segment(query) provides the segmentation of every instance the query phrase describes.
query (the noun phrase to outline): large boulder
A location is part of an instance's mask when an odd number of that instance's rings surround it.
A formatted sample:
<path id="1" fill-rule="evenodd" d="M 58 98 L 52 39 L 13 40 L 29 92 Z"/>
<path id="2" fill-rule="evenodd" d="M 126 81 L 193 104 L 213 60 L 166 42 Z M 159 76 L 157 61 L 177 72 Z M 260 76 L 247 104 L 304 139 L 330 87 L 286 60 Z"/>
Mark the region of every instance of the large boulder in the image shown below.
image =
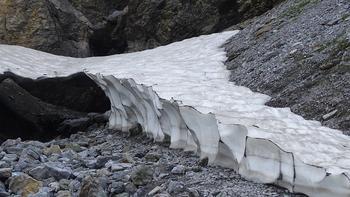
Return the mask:
<path id="1" fill-rule="evenodd" d="M 91 79 L 83 72 L 77 73 L 66 77 L 46 78 L 40 78 L 35 80 L 28 78 L 22 77 L 10 72 L 6 72 L 0 75 L 0 82 L 8 78 L 13 80 L 13 81 L 35 97 L 36 97 L 47 103 L 59 106 L 68 108 L 76 111 L 83 112 L 87 112 L 104 113 L 110 109 L 110 102 L 102 89 Z"/>
<path id="2" fill-rule="evenodd" d="M 104 112 L 109 109 L 110 104 L 109 101 L 100 88 L 93 83 L 89 85 L 89 78 L 83 73 L 77 74 L 64 78 L 60 78 L 32 80 L 9 74 L 0 75 L 0 141 L 10 138 L 15 138 L 20 137 L 24 139 L 49 140 L 59 135 L 66 136 L 79 131 L 84 131 L 93 124 L 106 124 L 107 118 L 102 114 L 92 113 L 86 114 L 91 111 Z M 20 86 L 19 84 L 28 89 L 28 91 Z M 34 94 L 38 97 L 33 96 Z"/>
<path id="3" fill-rule="evenodd" d="M 73 7 L 68 0 L 18 0 L 14 1 L 8 0 L 0 1 L 0 44 L 15 44 L 43 51 L 61 55 L 80 57 L 85 57 L 90 55 L 89 44 L 90 27 L 91 25 L 87 18 Z"/>
<path id="4" fill-rule="evenodd" d="M 350 34 L 349 1 L 344 0 L 336 1 L 288 0 L 255 20 L 227 43 L 226 48 L 229 58 L 226 65 L 231 71 L 231 80 L 237 84 L 249 87 L 253 90 L 270 95 L 272 99 L 266 104 L 276 107 L 290 107 L 292 111 L 308 119 L 317 120 L 330 127 L 342 130 L 349 134 L 350 129 Z"/>

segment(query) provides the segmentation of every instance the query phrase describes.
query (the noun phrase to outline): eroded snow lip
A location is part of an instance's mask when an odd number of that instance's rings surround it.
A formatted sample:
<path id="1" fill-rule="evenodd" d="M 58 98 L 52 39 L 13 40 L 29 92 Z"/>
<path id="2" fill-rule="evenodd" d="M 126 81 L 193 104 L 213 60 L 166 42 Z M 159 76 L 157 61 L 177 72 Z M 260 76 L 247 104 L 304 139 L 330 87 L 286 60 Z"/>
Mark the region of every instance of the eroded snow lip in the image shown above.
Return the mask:
<path id="1" fill-rule="evenodd" d="M 325 179 L 331 174 L 337 176 L 343 175 L 347 177 L 344 172 L 348 173 L 350 168 L 349 137 L 344 135 L 339 131 L 323 127 L 318 122 L 305 120 L 301 117 L 291 113 L 288 108 L 279 109 L 263 106 L 269 97 L 265 95 L 254 93 L 247 88 L 235 86 L 227 80 L 230 71 L 226 71 L 223 63 L 226 59 L 226 54 L 220 46 L 237 31 L 198 37 L 150 50 L 128 54 L 80 59 L 57 56 L 20 47 L 4 45 L 0 46 L 0 60 L 2 64 L 0 72 L 10 71 L 22 76 L 34 78 L 44 76 L 52 77 L 69 75 L 82 70 L 100 79 L 99 86 L 105 80 L 114 80 L 114 84 L 125 83 L 138 88 L 128 88 L 134 93 L 143 90 L 150 93 L 143 96 L 145 107 L 150 108 L 154 103 L 153 99 L 158 100 L 153 110 L 155 114 L 160 114 L 159 102 L 166 106 L 170 106 L 168 110 L 178 114 L 174 120 L 180 121 L 181 126 L 187 126 L 179 132 L 187 136 L 188 141 L 180 142 L 176 146 L 190 150 L 197 149 L 200 133 L 184 131 L 196 126 L 187 121 L 194 117 L 184 117 L 191 113 L 195 113 L 196 118 L 201 117 L 209 121 L 216 121 L 217 132 L 219 136 L 212 137 L 218 140 L 218 155 L 211 153 L 213 149 L 209 145 L 203 156 L 210 156 L 213 161 L 224 165 L 237 162 L 236 168 L 245 176 L 253 179 L 262 175 L 254 172 L 254 165 L 247 156 L 246 144 L 252 144 L 248 150 L 254 155 L 254 144 L 259 144 L 253 140 L 259 139 L 269 141 L 271 146 L 275 145 L 280 150 L 279 154 L 286 153 L 288 158 L 292 152 L 293 166 L 295 161 L 322 169 L 319 174 Z M 162 125 L 167 123 L 159 123 L 155 131 L 147 131 L 151 137 L 162 139 Z M 268 178 L 270 172 L 265 172 L 262 182 L 271 182 Z M 295 177 L 288 180 L 290 185 L 297 184 Z M 317 185 L 322 180 L 314 180 L 309 182 Z M 241 145 L 243 147 L 236 147 L 231 141 Z M 233 153 L 232 159 L 241 161 L 232 161 L 228 158 Z M 233 132 L 243 138 L 232 136 Z M 115 90 L 115 94 L 121 94 L 120 90 Z M 156 121 L 156 115 L 149 121 Z M 273 177 L 276 183 L 280 177 Z M 171 102 L 172 98 L 181 102 Z M 94 75 L 100 72 L 104 75 Z M 108 75 L 115 76 L 108 79 Z M 127 108 L 121 104 L 121 108 Z M 111 127 L 116 123 L 110 123 Z M 144 112 L 145 118 L 148 114 Z M 348 187 L 344 192 L 348 192 Z M 146 84 L 147 86 L 137 85 Z"/>

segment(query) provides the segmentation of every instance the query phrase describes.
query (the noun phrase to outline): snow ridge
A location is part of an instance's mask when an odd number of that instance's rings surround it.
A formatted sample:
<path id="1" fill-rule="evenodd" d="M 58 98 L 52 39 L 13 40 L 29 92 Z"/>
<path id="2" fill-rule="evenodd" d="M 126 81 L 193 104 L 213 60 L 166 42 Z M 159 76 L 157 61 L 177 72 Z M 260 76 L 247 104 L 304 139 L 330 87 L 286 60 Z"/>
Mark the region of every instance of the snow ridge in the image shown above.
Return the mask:
<path id="1" fill-rule="evenodd" d="M 172 147 L 195 151 L 203 158 L 208 157 L 210 163 L 232 168 L 248 179 L 266 183 L 273 183 L 287 188 L 291 191 L 304 193 L 313 196 L 350 196 L 350 183 L 349 179 L 350 163 L 350 149 L 347 145 L 350 139 L 339 131 L 323 127 L 318 122 L 305 120 L 301 117 L 292 113 L 288 108 L 273 108 L 263 105 L 269 98 L 268 96 L 251 92 L 248 88 L 236 86 L 228 81 L 228 73 L 223 63 L 226 59 L 226 54 L 220 46 L 230 37 L 238 32 L 234 31 L 198 37 L 150 50 L 128 54 L 80 59 L 56 56 L 16 46 L 0 45 L 0 72 L 11 71 L 17 74 L 32 78 L 46 76 L 52 77 L 69 75 L 83 70 L 104 90 L 111 101 L 112 107 L 110 115 L 109 127 L 126 131 L 137 124 L 141 125 L 146 133 L 157 141 L 162 141 L 169 135 Z"/>

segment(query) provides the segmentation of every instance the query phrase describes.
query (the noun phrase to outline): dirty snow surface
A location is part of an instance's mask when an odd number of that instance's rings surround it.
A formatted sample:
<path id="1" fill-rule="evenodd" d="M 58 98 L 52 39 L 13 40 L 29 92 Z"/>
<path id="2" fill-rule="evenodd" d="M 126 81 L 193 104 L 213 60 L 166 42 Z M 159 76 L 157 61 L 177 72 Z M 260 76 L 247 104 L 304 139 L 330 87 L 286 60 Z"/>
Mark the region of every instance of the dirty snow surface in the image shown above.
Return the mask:
<path id="1" fill-rule="evenodd" d="M 84 59 L 57 56 L 17 46 L 0 45 L 0 73 L 8 71 L 24 76 L 34 78 L 45 76 L 50 77 L 65 76 L 82 71 L 93 74 L 112 75 L 117 78 L 133 78 L 136 83 L 151 86 L 160 98 L 177 101 L 184 106 L 191 106 L 203 114 L 214 113 L 218 124 L 225 125 L 242 125 L 248 128 L 247 136 L 256 139 L 266 139 L 274 143 L 284 151 L 292 153 L 299 160 L 306 164 L 321 167 L 328 173 L 335 175 L 350 172 L 350 137 L 344 135 L 339 131 L 324 127 L 319 122 L 306 120 L 299 116 L 294 114 L 287 108 L 274 108 L 263 105 L 269 100 L 268 96 L 250 91 L 248 88 L 237 86 L 228 81 L 229 71 L 225 70 L 224 62 L 226 58 L 226 54 L 221 46 L 227 39 L 238 32 L 235 31 L 203 36 L 189 39 L 153 49 L 140 52 L 101 57 L 82 58 Z M 312 177 L 316 182 L 323 180 Z"/>

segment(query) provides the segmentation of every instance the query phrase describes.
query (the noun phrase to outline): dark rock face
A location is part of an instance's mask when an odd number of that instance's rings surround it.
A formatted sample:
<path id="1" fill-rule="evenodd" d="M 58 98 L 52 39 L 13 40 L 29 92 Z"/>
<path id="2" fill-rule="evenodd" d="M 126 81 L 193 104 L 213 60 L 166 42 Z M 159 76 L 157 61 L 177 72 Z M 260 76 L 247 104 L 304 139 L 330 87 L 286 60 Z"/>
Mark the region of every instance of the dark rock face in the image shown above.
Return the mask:
<path id="1" fill-rule="evenodd" d="M 91 33 L 90 28 L 91 25 L 88 19 L 80 12 L 73 7 L 68 0 L 28 0 L 10 1 L 6 0 L 0 2 L 0 44 L 15 44 L 56 54 L 79 57 L 85 57 L 90 55 L 89 44 L 89 38 Z"/>
<path id="2" fill-rule="evenodd" d="M 103 113 L 110 109 L 110 103 L 103 90 L 98 87 L 88 76 L 83 73 L 77 73 L 67 77 L 48 78 L 44 78 L 35 80 L 29 78 L 25 78 L 21 77 L 9 72 L 5 72 L 4 74 L 0 74 L 0 82 L 6 78 L 10 78 L 27 91 L 32 95 L 40 99 L 45 102 L 55 105 L 65 107 L 76 111 L 83 112 L 94 112 Z"/>
<path id="3" fill-rule="evenodd" d="M 98 0 L 31 0 L 9 1 L 0 1 L 0 44 L 14 44 L 60 55 L 79 57 L 108 55 L 113 54 L 147 49 L 196 36 L 220 31 L 232 25 L 260 14 L 270 9 L 282 0 L 273 0 L 269 1 L 261 0 L 250 1 L 236 0 L 216 0 L 188 1 L 176 0 L 172 1 L 160 0 L 156 1 L 152 0 Z"/>
<path id="4" fill-rule="evenodd" d="M 76 132 L 84 130 L 94 123 L 104 123 L 108 120 L 102 121 L 100 117 L 96 114 L 87 114 L 86 112 L 94 111 L 97 112 L 104 112 L 108 110 L 110 105 L 109 101 L 101 90 L 93 83 L 85 74 L 81 73 L 64 78 L 31 80 L 19 77 L 9 73 L 0 76 L 0 140 L 20 137 L 24 139 L 48 140 L 60 135 L 66 136 Z"/>
<path id="5" fill-rule="evenodd" d="M 261 92 L 272 96 L 272 100 L 266 104 L 276 107 L 291 107 L 292 111 L 308 119 L 318 120 L 330 127 L 342 130 L 349 134 L 350 128 L 350 25 L 349 11 L 350 7 L 349 1 L 342 0 L 338 1 L 325 1 L 300 0 L 296 1 L 287 1 L 255 20 L 225 45 L 229 58 L 226 66 L 232 71 L 231 78 L 236 84 L 246 86 L 255 91 Z"/>
<path id="6" fill-rule="evenodd" d="M 279 2 L 278 0 L 268 1 L 244 1 L 222 0 L 187 1 L 176 0 L 172 1 L 160 0 L 156 1 L 150 0 L 130 0 L 126 31 L 128 42 L 128 51 L 136 51 L 151 48 L 158 46 L 185 39 L 191 37 L 220 31 L 232 25 L 263 13 Z"/>

